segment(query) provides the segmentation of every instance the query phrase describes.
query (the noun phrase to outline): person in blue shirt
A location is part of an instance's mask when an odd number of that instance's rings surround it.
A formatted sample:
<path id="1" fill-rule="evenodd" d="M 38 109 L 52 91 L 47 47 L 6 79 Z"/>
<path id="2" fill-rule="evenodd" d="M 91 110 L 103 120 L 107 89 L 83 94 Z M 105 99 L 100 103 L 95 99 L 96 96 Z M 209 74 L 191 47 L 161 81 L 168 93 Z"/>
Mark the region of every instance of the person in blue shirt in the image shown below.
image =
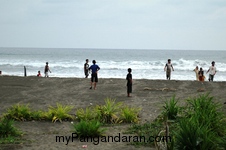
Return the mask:
<path id="1" fill-rule="evenodd" d="M 94 82 L 94 91 L 96 88 L 96 83 L 98 82 L 98 78 L 97 74 L 100 69 L 100 68 L 97 64 L 96 66 L 96 61 L 94 60 L 91 62 L 94 64 L 89 67 L 89 70 L 92 70 L 91 79 L 91 85 L 90 89 L 92 89 L 92 86 Z"/>

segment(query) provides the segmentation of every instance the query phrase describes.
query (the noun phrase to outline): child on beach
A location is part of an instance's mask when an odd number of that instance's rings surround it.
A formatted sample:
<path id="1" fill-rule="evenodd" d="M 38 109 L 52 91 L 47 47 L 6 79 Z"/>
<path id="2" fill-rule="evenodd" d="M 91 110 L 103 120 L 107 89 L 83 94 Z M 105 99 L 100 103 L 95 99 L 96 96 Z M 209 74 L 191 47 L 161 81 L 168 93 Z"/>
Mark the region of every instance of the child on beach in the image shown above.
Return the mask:
<path id="1" fill-rule="evenodd" d="M 212 64 L 212 67 L 211 65 L 206 73 L 206 75 L 209 71 L 210 72 L 209 75 L 209 81 L 213 81 L 215 75 L 217 71 L 216 70 L 215 63 L 213 60 L 211 64 Z"/>
<path id="2" fill-rule="evenodd" d="M 44 70 L 45 76 L 45 77 L 49 77 L 48 72 L 52 73 L 51 72 L 50 69 L 48 65 L 48 62 L 46 62 L 46 65 Z"/>
<path id="3" fill-rule="evenodd" d="M 174 72 L 174 69 L 171 63 L 171 59 L 168 59 L 168 63 L 166 63 L 164 70 L 165 72 L 166 70 L 166 79 L 170 80 L 171 76 L 171 67 Z"/>
<path id="4" fill-rule="evenodd" d="M 86 59 L 86 63 L 84 65 L 84 71 L 85 77 L 86 79 L 89 75 L 89 66 L 88 61 L 90 60 Z"/>
<path id="5" fill-rule="evenodd" d="M 131 75 L 132 69 L 130 68 L 128 68 L 128 73 L 126 78 L 127 82 L 127 96 L 130 97 L 131 96 L 130 93 L 132 93 L 132 73 Z"/>
<path id="6" fill-rule="evenodd" d="M 41 72 L 39 70 L 37 76 L 40 77 L 41 77 Z"/>
<path id="7" fill-rule="evenodd" d="M 91 61 L 93 62 L 93 66 L 92 64 L 90 68 L 89 66 L 89 70 L 92 70 L 91 79 L 91 85 L 90 89 L 92 89 L 93 81 L 94 83 L 94 91 L 96 88 L 96 83 L 98 82 L 98 78 L 97 74 L 100 69 L 100 68 L 97 64 L 96 66 L 96 61 L 95 60 Z"/>
<path id="8" fill-rule="evenodd" d="M 199 81 L 202 81 L 203 82 L 205 78 L 203 69 L 201 67 L 200 70 L 198 73 L 199 77 Z"/>
<path id="9" fill-rule="evenodd" d="M 196 80 L 199 81 L 199 69 L 197 65 L 196 67 L 193 71 L 195 72 L 196 76 Z"/>

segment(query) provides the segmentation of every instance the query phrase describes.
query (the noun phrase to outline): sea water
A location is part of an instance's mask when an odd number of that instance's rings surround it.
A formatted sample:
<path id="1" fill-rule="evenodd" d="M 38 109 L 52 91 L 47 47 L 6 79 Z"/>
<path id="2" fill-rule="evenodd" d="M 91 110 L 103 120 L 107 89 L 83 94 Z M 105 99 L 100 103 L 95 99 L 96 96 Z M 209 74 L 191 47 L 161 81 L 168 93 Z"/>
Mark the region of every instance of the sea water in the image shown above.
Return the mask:
<path id="1" fill-rule="evenodd" d="M 49 73 L 50 77 L 64 77 L 68 78 L 75 77 L 84 78 L 84 64 L 86 59 L 89 59 L 89 65 L 92 65 L 92 60 L 96 60 L 97 64 L 101 68 L 98 74 L 99 78 L 121 78 L 125 80 L 128 68 L 132 68 L 132 74 L 134 79 L 166 79 L 166 75 L 164 71 L 165 63 L 166 65 L 168 59 L 171 59 L 174 70 L 171 75 L 172 80 L 196 80 L 195 72 L 193 71 L 196 66 L 202 67 L 205 72 L 207 71 L 210 66 L 212 61 L 216 62 L 217 73 L 214 79 L 216 81 L 226 81 L 226 51 L 211 50 L 153 50 L 131 49 L 97 49 L 75 48 L 0 48 L 0 69 L 3 75 L 24 76 L 24 65 L 27 71 L 27 76 L 36 76 L 39 69 L 44 76 L 44 71 L 45 63 L 49 61 L 49 66 L 52 73 Z M 204 75 L 208 78 L 208 74 Z"/>

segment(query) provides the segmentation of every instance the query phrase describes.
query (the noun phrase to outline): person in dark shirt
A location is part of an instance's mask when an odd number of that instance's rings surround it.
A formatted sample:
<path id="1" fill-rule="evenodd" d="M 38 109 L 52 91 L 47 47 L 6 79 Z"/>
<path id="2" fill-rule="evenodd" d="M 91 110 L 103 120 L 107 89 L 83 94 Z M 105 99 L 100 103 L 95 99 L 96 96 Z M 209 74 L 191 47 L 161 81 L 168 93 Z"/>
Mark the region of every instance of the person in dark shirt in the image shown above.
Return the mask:
<path id="1" fill-rule="evenodd" d="M 128 68 L 128 73 L 126 78 L 127 82 L 127 96 L 130 97 L 131 96 L 130 93 L 132 93 L 132 73 L 131 75 L 132 69 L 130 68 Z"/>
<path id="2" fill-rule="evenodd" d="M 52 73 L 51 72 L 50 69 L 48 65 L 48 62 L 46 62 L 46 65 L 44 69 L 45 77 L 49 77 L 48 72 Z"/>
<path id="3" fill-rule="evenodd" d="M 86 59 L 86 63 L 84 65 L 84 71 L 85 77 L 86 79 L 89 75 L 89 66 L 88 61 L 90 60 Z"/>
<path id="4" fill-rule="evenodd" d="M 98 82 L 98 78 L 97 74 L 100 69 L 100 68 L 97 64 L 96 66 L 96 61 L 94 60 L 91 62 L 94 64 L 89 67 L 89 70 L 92 70 L 91 79 L 91 85 L 90 89 L 92 89 L 92 86 L 94 82 L 94 91 L 96 88 L 96 83 Z"/>

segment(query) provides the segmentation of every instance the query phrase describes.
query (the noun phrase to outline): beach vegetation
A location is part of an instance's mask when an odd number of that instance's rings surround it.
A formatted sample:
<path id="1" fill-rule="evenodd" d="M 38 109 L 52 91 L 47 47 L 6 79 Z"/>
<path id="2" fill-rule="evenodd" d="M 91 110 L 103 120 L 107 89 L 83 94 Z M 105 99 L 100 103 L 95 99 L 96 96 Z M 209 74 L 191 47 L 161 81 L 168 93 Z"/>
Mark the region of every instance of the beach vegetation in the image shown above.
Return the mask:
<path id="1" fill-rule="evenodd" d="M 219 103 L 215 102 L 213 98 L 208 94 L 204 94 L 197 97 L 190 98 L 187 100 L 183 111 L 172 111 L 173 113 L 168 114 L 166 110 L 171 110 L 165 108 L 161 114 L 152 122 L 143 124 L 133 124 L 127 131 L 128 133 L 146 137 L 153 136 L 161 136 L 166 135 L 171 137 L 171 141 L 166 143 L 167 142 L 148 142 L 132 143 L 138 145 L 146 145 L 154 146 L 158 149 L 164 148 L 177 150 L 184 149 L 195 149 L 199 150 L 206 149 L 225 149 L 226 145 L 226 125 L 226 117 L 221 110 Z M 178 103 L 175 100 L 175 95 L 169 102 L 167 107 L 170 108 L 169 104 L 173 106 Z M 182 107 L 177 106 L 176 110 L 178 110 Z M 168 121 L 168 118 L 173 119 Z M 175 117 L 179 115 L 181 117 Z"/>
<path id="2" fill-rule="evenodd" d="M 48 110 L 45 114 L 45 118 L 49 120 L 53 120 L 51 121 L 55 123 L 57 121 L 63 122 L 61 121 L 64 120 L 73 120 L 74 117 L 70 114 L 69 114 L 73 108 L 73 106 L 67 105 L 64 106 L 64 105 L 57 103 L 56 106 L 57 107 L 49 106 Z"/>
<path id="3" fill-rule="evenodd" d="M 81 120 L 81 121 L 75 124 L 73 124 L 74 129 L 75 133 L 79 136 L 77 137 L 97 137 L 103 135 L 103 133 L 104 133 L 106 129 L 102 128 L 101 127 L 102 124 L 99 121 L 95 120 Z"/>
<path id="4" fill-rule="evenodd" d="M 165 106 L 163 106 L 164 108 L 163 114 L 170 120 L 172 120 L 176 119 L 177 115 L 179 111 L 179 107 L 178 104 L 177 106 L 178 100 L 176 100 L 175 95 L 168 101 L 169 100 L 165 101 Z"/>
<path id="5" fill-rule="evenodd" d="M 98 118 L 97 117 L 97 113 L 96 109 L 95 109 L 92 107 L 88 107 L 84 109 L 82 108 L 81 108 L 76 111 L 76 115 L 79 120 L 88 120 L 86 121 L 91 120 Z"/>
<path id="6" fill-rule="evenodd" d="M 0 144 L 15 143 L 22 134 L 22 132 L 17 129 L 14 125 L 14 120 L 5 118 L 1 118 L 0 123 Z"/>
<path id="7" fill-rule="evenodd" d="M 98 105 L 95 107 L 97 114 L 97 120 L 99 120 L 103 123 L 110 123 L 114 124 L 116 123 L 120 123 L 123 121 L 121 120 L 120 119 L 120 111 L 122 107 L 122 103 L 120 102 L 115 102 L 115 99 L 107 98 L 105 100 L 105 104 L 103 105 Z"/>
<path id="8" fill-rule="evenodd" d="M 142 109 L 133 107 L 125 106 L 124 106 L 121 110 L 121 120 L 125 123 L 137 123 L 139 122 L 139 118 L 138 114 L 139 116 L 139 111 Z"/>
<path id="9" fill-rule="evenodd" d="M 6 114 L 4 114 L 5 119 L 6 118 L 15 120 L 20 121 L 24 121 L 31 120 L 31 112 L 30 108 L 28 104 L 27 105 L 19 104 L 19 103 L 14 105 L 8 109 Z"/>

